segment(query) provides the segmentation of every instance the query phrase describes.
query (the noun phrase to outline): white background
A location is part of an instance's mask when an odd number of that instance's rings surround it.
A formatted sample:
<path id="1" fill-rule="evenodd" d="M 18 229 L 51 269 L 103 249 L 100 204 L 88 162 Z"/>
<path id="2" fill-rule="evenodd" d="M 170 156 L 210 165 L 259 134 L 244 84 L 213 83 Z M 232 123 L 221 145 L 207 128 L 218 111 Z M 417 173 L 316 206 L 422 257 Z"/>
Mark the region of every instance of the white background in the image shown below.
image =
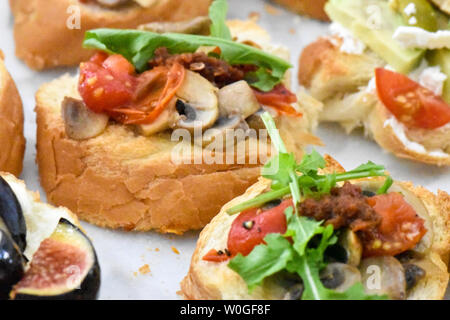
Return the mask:
<path id="1" fill-rule="evenodd" d="M 102 269 L 102 285 L 100 293 L 100 299 L 178 299 L 179 283 L 187 272 L 198 234 L 194 231 L 183 236 L 162 235 L 153 232 L 143 233 L 129 233 L 101 229 L 83 222 L 84 226 L 95 245 Z M 401 180 L 409 180 L 422 185 L 435 192 L 439 188 L 450 193 L 450 168 L 440 168 L 399 159 L 386 153 L 373 142 L 363 138 L 360 131 L 347 137 L 339 126 L 322 124 L 316 134 L 324 140 L 326 146 L 317 150 L 331 154 L 349 169 L 369 160 L 385 165 L 395 178 Z M 35 72 L 29 69 L 14 56 L 13 19 L 8 6 L 8 1 L 2 0 L 0 4 L 0 47 L 5 53 L 7 67 L 15 80 L 23 100 L 25 111 L 25 134 L 27 141 L 27 146 L 23 172 L 21 178 L 25 180 L 30 189 L 39 190 L 45 200 L 45 196 L 39 184 L 38 171 L 35 161 L 36 129 L 34 107 L 34 94 L 40 85 L 67 72 L 75 73 L 76 69 L 60 69 L 56 71 Z M 270 32 L 274 43 L 289 46 L 292 54 L 292 63 L 296 66 L 301 49 L 321 35 L 327 34 L 327 24 L 294 15 L 278 8 L 278 14 L 270 14 L 265 10 L 266 0 L 229 0 L 230 6 L 229 18 L 246 19 L 251 12 L 257 12 L 261 15 L 260 24 Z M 138 269 L 145 264 L 149 264 L 151 272 L 147 274 L 139 274 Z M 174 253 L 172 246 L 178 250 L 179 254 Z"/>

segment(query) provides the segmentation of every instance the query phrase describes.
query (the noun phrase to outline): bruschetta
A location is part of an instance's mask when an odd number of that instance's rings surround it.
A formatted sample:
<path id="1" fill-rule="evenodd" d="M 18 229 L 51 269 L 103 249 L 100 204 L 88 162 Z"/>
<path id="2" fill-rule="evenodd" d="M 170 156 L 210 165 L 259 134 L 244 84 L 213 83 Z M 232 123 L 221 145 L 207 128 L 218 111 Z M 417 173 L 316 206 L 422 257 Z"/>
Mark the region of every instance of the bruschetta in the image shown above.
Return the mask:
<path id="1" fill-rule="evenodd" d="M 0 154 L 0 171 L 10 172 L 18 176 L 22 170 L 25 145 L 25 140 L 23 131 L 24 119 L 22 103 L 18 90 L 13 80 L 7 70 L 3 61 L 4 57 L 0 49 L 0 144 L 2 147 L 2 151 Z"/>
<path id="2" fill-rule="evenodd" d="M 450 195 L 442 190 L 436 195 L 421 187 L 414 187 L 412 183 L 395 181 L 388 175 L 383 167 L 370 162 L 346 172 L 339 163 L 328 155 L 324 158 L 314 151 L 297 164 L 282 145 L 278 143 L 279 154 L 264 167 L 262 178 L 241 196 L 229 202 L 200 234 L 188 273 L 180 285 L 185 299 L 275 299 L 299 300 L 443 299 L 449 281 L 448 258 L 450 247 Z M 269 170 L 274 163 L 279 170 Z M 277 138 L 271 141 L 282 141 Z"/>
<path id="3" fill-rule="evenodd" d="M 289 91 L 287 52 L 283 47 L 271 45 L 267 33 L 251 21 L 231 21 L 227 24 L 216 15 L 224 15 L 226 2 L 216 0 L 211 10 L 215 22 L 211 26 L 213 37 L 178 33 L 162 34 L 147 31 L 99 29 L 88 32 L 85 44 L 104 51 L 80 65 L 80 75 L 76 77 L 64 76 L 41 87 L 36 96 L 37 106 L 37 157 L 42 185 L 51 203 L 67 206 L 83 220 L 105 227 L 144 231 L 155 229 L 161 232 L 180 233 L 205 226 L 222 205 L 243 192 L 257 180 L 261 165 L 270 153 L 270 144 L 257 134 L 262 125 L 259 116 L 263 107 L 275 114 L 283 136 L 300 159 L 303 145 L 321 142 L 310 133 L 322 104 L 305 94 L 299 99 Z M 243 138 L 225 137 L 227 132 L 244 134 Z M 225 149 L 231 145 L 231 152 Z"/>
<path id="4" fill-rule="evenodd" d="M 316 98 L 324 102 L 324 109 L 320 116 L 320 121 L 338 122 L 349 132 L 358 127 L 364 127 L 366 134 L 374 139 L 381 147 L 399 157 L 441 166 L 450 166 L 450 62 L 448 17 L 427 1 L 369 1 L 369 5 L 364 1 L 330 0 L 325 7 L 333 22 L 330 27 L 332 35 L 320 38 L 305 48 L 300 57 L 299 82 Z"/>
<path id="5" fill-rule="evenodd" d="M 90 240 L 83 232 L 75 215 L 65 208 L 57 208 L 41 202 L 38 193 L 28 191 L 24 183 L 16 178 L 11 173 L 0 173 L 0 299 L 68 299 L 85 300 L 97 298 L 100 285 L 100 269 L 95 250 Z"/>
<path id="6" fill-rule="evenodd" d="M 10 4 L 14 18 L 14 35 L 16 47 L 16 55 L 26 63 L 30 68 L 39 70 L 61 66 L 74 66 L 88 59 L 94 52 L 81 47 L 86 30 L 103 27 L 118 28 L 134 28 L 141 24 L 158 21 L 182 21 L 206 14 L 211 0 L 196 0 L 188 1 L 166 0 L 33 0 L 10 0 Z"/>

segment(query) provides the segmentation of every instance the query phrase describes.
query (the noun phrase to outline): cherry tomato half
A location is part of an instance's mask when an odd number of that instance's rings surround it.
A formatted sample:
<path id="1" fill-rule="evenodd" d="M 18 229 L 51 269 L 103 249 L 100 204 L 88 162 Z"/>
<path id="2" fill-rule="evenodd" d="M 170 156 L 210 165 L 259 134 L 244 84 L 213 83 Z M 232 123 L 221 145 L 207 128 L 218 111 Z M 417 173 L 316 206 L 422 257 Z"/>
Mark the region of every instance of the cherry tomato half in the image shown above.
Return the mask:
<path id="1" fill-rule="evenodd" d="M 409 127 L 417 127 L 427 129 L 434 129 L 442 126 L 450 122 L 450 106 L 440 97 L 436 95 L 430 90 L 424 87 L 402 74 L 381 68 L 377 68 L 375 72 L 376 76 L 376 83 L 378 95 L 381 101 L 392 114 L 400 121 Z"/>

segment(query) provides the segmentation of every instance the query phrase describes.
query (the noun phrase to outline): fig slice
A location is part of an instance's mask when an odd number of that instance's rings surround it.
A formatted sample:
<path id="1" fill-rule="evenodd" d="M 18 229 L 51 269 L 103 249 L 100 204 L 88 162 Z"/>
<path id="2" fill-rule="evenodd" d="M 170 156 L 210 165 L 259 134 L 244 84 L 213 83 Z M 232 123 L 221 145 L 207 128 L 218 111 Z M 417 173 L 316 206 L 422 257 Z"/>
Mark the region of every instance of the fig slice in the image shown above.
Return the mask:
<path id="1" fill-rule="evenodd" d="M 14 287 L 10 296 L 13 299 L 73 300 L 87 300 L 96 299 L 100 285 L 100 269 L 95 251 L 90 241 L 82 231 L 67 220 L 62 218 L 53 234 L 48 238 L 42 242 L 38 250 L 34 255 L 30 263 L 30 268 L 26 271 L 24 276 Z"/>
<path id="2" fill-rule="evenodd" d="M 22 253 L 26 247 L 26 225 L 22 209 L 20 204 L 14 192 L 4 178 L 0 176 L 0 229 L 4 229 L 8 233 L 18 246 Z"/>

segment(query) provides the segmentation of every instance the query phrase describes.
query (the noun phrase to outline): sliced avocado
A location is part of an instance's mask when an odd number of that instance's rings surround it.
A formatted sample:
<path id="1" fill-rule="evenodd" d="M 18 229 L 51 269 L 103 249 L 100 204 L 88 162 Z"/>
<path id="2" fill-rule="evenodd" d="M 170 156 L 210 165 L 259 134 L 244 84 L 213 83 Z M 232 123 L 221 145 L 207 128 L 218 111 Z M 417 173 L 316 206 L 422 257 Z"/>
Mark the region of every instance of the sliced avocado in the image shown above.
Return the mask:
<path id="1" fill-rule="evenodd" d="M 391 7 L 395 9 L 399 13 L 403 16 L 408 25 L 422 28 L 428 31 L 434 32 L 438 30 L 438 25 L 437 12 L 428 0 L 392 0 L 391 3 Z M 413 6 L 415 12 L 411 13 L 405 10 L 411 6 Z"/>
<path id="2" fill-rule="evenodd" d="M 439 65 L 441 69 L 441 72 L 447 75 L 447 79 L 444 84 L 443 93 L 443 98 L 446 102 L 450 104 L 450 49 L 442 49 L 438 50 L 434 50 L 427 53 L 427 59 L 431 65 Z"/>
<path id="3" fill-rule="evenodd" d="M 407 74 L 419 64 L 426 50 L 412 49 L 408 49 L 403 47 L 391 37 L 399 26 L 405 26 L 402 16 L 390 8 L 388 1 L 382 0 L 329 0 L 325 9 L 331 20 L 339 23 L 348 29 L 359 39 L 382 58 L 397 71 Z"/>

